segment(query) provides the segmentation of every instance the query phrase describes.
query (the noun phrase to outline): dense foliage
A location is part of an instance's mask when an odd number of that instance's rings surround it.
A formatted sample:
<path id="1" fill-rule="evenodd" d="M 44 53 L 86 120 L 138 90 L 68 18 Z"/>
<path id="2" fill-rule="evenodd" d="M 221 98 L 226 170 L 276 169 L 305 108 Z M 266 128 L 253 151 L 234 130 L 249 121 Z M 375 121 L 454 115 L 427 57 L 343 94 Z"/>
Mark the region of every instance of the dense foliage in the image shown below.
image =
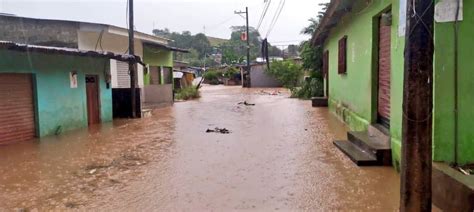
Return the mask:
<path id="1" fill-rule="evenodd" d="M 229 67 L 227 71 L 224 73 L 224 77 L 230 79 L 235 78 L 240 72 L 237 68 L 233 67 Z"/>
<path id="2" fill-rule="evenodd" d="M 206 82 L 210 84 L 216 85 L 219 84 L 219 73 L 217 71 L 211 70 L 209 70 L 205 72 L 203 76 Z"/>
<path id="3" fill-rule="evenodd" d="M 296 97 L 304 99 L 308 99 L 312 97 L 319 97 L 324 96 L 324 83 L 322 71 L 322 60 L 323 50 L 322 46 L 313 46 L 310 39 L 301 43 L 300 48 L 300 55 L 303 61 L 302 67 L 310 72 L 310 77 L 306 79 L 298 90 L 295 94 Z M 312 36 L 316 31 L 328 5 L 328 3 L 324 3 L 320 6 L 323 6 L 323 11 L 319 13 L 317 17 L 309 19 L 310 24 L 301 31 L 302 34 L 310 35 Z"/>
<path id="4" fill-rule="evenodd" d="M 270 69 L 266 69 L 266 72 L 270 75 L 276 78 L 284 87 L 289 89 L 292 93 L 296 92 L 302 78 L 304 74 L 304 72 L 301 66 L 290 60 L 285 60 L 283 61 L 275 61 L 271 63 Z"/>
<path id="5" fill-rule="evenodd" d="M 200 97 L 199 91 L 196 86 L 189 86 L 178 90 L 175 96 L 176 99 L 182 100 L 186 100 L 198 98 Z"/>
<path id="6" fill-rule="evenodd" d="M 172 32 L 168 29 L 157 29 L 153 30 L 153 34 L 173 40 L 170 44 L 172 46 L 185 49 L 188 49 L 192 52 L 183 54 L 178 52 L 175 56 L 176 60 L 181 60 L 190 63 L 191 66 L 204 66 L 211 67 L 223 64 L 232 65 L 245 63 L 247 59 L 247 42 L 241 40 L 242 33 L 246 32 L 246 26 L 232 26 L 231 28 L 232 32 L 229 39 L 220 39 L 212 45 L 207 36 L 202 33 L 200 33 L 193 35 L 188 30 L 181 33 L 176 32 Z M 250 52 L 250 57 L 252 61 L 261 55 L 261 37 L 258 31 L 254 28 L 250 26 L 249 30 Z M 279 48 L 269 45 L 269 56 L 283 56 L 282 52 Z M 296 46 L 293 46 L 287 50 L 295 55 Z M 222 55 L 221 60 L 216 59 L 214 55 Z M 213 38 L 214 42 L 218 38 Z"/>

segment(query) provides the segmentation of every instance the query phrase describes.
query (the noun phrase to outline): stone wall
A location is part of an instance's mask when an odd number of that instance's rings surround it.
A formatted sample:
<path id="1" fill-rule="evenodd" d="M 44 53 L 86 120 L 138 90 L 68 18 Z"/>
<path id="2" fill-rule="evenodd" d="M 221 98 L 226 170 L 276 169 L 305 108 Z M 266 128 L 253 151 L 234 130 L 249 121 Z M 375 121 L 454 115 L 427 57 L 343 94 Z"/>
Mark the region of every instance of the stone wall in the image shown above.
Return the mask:
<path id="1" fill-rule="evenodd" d="M 78 48 L 78 35 L 79 23 L 68 21 L 45 20 L 10 16 L 0 16 L 0 40 L 38 45 L 61 47 Z"/>

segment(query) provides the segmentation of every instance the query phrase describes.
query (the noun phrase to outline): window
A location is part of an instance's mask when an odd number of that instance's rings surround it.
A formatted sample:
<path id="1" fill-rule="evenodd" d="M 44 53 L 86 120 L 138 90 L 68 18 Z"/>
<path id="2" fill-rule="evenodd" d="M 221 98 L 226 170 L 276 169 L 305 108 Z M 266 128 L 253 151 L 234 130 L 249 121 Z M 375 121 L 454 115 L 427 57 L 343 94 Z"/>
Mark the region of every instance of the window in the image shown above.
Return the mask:
<path id="1" fill-rule="evenodd" d="M 345 36 L 339 40 L 339 47 L 338 64 L 338 74 L 346 74 L 347 72 L 347 36 Z"/>

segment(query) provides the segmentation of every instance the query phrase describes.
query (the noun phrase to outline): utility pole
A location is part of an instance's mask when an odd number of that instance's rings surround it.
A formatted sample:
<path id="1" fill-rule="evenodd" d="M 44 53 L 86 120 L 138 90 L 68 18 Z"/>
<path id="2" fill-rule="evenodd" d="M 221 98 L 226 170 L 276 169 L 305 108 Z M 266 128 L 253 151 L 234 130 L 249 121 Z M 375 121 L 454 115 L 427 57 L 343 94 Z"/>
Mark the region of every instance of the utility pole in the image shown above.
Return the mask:
<path id="1" fill-rule="evenodd" d="M 246 39 L 247 47 L 246 45 L 247 55 L 247 62 L 246 73 L 244 73 L 244 87 L 250 87 L 251 84 L 250 73 L 251 68 L 250 63 L 250 44 L 249 25 L 249 19 L 248 12 L 248 8 L 247 6 L 245 12 L 241 11 L 235 11 L 234 13 L 239 15 L 245 13 L 246 17 Z"/>
<path id="2" fill-rule="evenodd" d="M 136 108 L 137 108 L 136 101 L 136 75 L 137 75 L 135 67 L 135 62 L 133 61 L 129 61 L 130 83 L 131 91 L 131 102 L 132 118 L 136 118 L 137 117 Z M 134 50 L 134 17 L 133 0 L 128 0 L 129 4 L 128 6 L 129 10 L 129 55 L 135 55 Z"/>
<path id="3" fill-rule="evenodd" d="M 434 16 L 434 6 L 432 0 L 407 0 L 407 20 L 405 54 L 404 83 L 403 112 L 401 176 L 400 211 L 431 211 L 432 203 L 432 190 L 431 185 L 432 175 L 432 114 L 433 104 L 432 100 L 433 88 L 433 62 L 434 44 L 433 40 Z"/>

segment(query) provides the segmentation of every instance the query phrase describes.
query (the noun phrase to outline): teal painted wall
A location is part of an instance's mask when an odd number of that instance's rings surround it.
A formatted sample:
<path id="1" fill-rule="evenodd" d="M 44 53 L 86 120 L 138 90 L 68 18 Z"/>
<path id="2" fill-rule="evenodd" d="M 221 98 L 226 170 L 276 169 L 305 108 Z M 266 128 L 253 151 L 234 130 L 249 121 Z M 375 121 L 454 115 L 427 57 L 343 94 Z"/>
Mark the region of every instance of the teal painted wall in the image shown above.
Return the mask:
<path id="1" fill-rule="evenodd" d="M 436 23 L 435 28 L 435 54 L 434 65 L 435 69 L 434 88 L 434 113 L 433 124 L 434 160 L 439 161 L 454 162 L 454 57 L 454 25 L 452 21 L 448 23 Z M 472 58 L 474 54 L 474 1 L 470 0 L 464 0 L 464 20 L 459 23 L 459 66 L 458 70 L 459 74 L 458 78 L 459 102 L 459 119 L 458 123 L 459 127 L 458 158 L 460 164 L 474 163 L 474 130 L 471 129 L 474 124 L 474 63 Z"/>
<path id="2" fill-rule="evenodd" d="M 40 137 L 55 134 L 59 126 L 62 132 L 74 129 L 88 127 L 87 116 L 85 77 L 86 74 L 92 74 L 99 75 L 100 89 L 101 122 L 108 122 L 112 120 L 112 96 L 111 89 L 107 89 L 104 78 L 104 70 L 108 70 L 109 63 L 108 59 L 84 57 L 57 55 L 34 53 L 29 54 L 21 52 L 4 50 L 0 50 L 0 73 L 32 73 L 35 84 L 36 101 L 37 131 Z M 78 71 L 78 88 L 70 88 L 69 72 Z"/>
<path id="3" fill-rule="evenodd" d="M 329 87 L 330 109 L 338 116 L 349 125 L 350 129 L 359 131 L 366 130 L 369 124 L 373 123 L 376 119 L 376 104 L 377 91 L 375 82 L 377 78 L 376 73 L 377 68 L 376 60 L 377 50 L 376 46 L 378 29 L 378 22 L 377 17 L 383 12 L 389 9 L 392 11 L 391 66 L 391 107 L 390 130 L 394 164 L 397 168 L 400 159 L 402 119 L 403 79 L 403 71 L 404 63 L 403 56 L 405 41 L 405 36 L 399 37 L 398 33 L 399 23 L 399 0 L 384 0 L 374 1 L 367 5 L 366 1 L 358 0 L 355 4 L 353 12 L 344 16 L 337 26 L 332 30 L 329 38 L 325 44 L 325 50 L 329 50 L 329 76 L 330 80 Z M 347 74 L 341 75 L 337 73 L 338 63 L 338 42 L 344 35 L 348 35 L 347 42 Z"/>
<path id="4" fill-rule="evenodd" d="M 143 59 L 144 63 L 150 66 L 156 66 L 173 67 L 173 52 L 162 48 L 156 48 L 148 46 L 144 46 L 143 51 Z M 145 73 L 147 74 L 144 74 L 144 84 L 149 86 L 150 82 L 150 77 L 149 73 Z"/>

